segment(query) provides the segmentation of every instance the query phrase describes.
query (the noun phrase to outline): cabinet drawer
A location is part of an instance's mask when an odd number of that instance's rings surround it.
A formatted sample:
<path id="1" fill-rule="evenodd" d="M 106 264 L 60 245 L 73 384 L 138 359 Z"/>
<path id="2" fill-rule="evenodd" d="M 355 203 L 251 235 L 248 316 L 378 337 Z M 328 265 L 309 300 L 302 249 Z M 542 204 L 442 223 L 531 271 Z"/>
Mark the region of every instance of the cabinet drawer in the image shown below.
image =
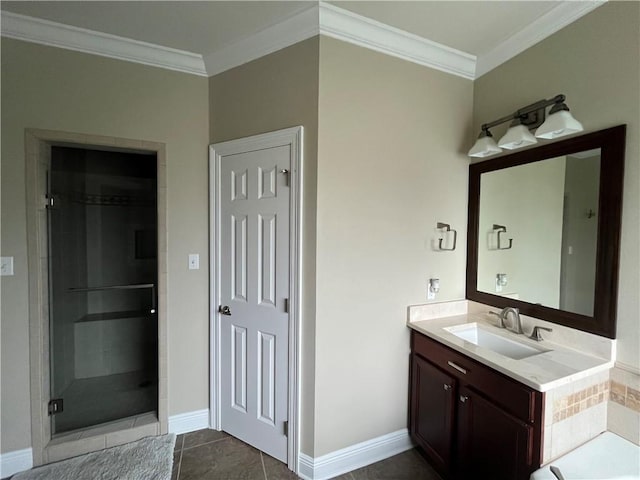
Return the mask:
<path id="1" fill-rule="evenodd" d="M 541 395 L 537 395 L 535 391 L 516 381 L 424 335 L 412 330 L 411 343 L 411 348 L 413 352 L 426 359 L 446 372 L 457 378 L 462 386 L 470 386 L 506 410 L 519 418 L 528 422 L 534 422 L 536 401 L 541 402 Z"/>

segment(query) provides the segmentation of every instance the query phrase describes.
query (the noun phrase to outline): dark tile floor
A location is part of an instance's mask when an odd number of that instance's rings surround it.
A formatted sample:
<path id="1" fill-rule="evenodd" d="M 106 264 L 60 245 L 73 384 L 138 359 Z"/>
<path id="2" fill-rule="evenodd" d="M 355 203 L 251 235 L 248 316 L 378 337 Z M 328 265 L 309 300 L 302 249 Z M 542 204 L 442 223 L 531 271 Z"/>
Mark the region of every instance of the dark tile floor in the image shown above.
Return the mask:
<path id="1" fill-rule="evenodd" d="M 225 433 L 212 430 L 201 430 L 176 437 L 172 480 L 294 480 L 298 478 L 282 463 Z M 336 480 L 441 480 L 437 473 L 433 470 L 418 452 L 411 450 L 337 477 Z"/>

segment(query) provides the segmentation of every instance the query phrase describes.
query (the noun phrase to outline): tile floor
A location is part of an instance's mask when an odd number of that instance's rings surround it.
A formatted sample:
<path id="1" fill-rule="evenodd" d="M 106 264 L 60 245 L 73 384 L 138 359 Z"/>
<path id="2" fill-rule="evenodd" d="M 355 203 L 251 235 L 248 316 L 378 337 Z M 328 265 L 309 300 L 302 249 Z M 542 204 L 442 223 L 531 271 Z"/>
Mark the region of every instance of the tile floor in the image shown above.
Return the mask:
<path id="1" fill-rule="evenodd" d="M 178 436 L 175 447 L 172 480 L 293 480 L 298 479 L 284 464 L 223 432 L 206 429 Z M 440 476 L 434 471 L 417 451 L 411 450 L 398 455 L 337 477 L 338 480 L 441 480 Z"/>

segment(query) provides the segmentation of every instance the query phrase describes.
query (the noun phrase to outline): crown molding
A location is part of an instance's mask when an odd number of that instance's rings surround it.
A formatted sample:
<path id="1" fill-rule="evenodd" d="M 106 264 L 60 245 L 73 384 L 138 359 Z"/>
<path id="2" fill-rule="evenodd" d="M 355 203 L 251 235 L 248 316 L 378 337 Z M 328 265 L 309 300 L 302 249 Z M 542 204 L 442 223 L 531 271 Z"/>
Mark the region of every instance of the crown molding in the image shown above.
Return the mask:
<path id="1" fill-rule="evenodd" d="M 202 55 L 36 18 L 3 11 L 1 19 L 1 36 L 108 57 L 203 76 L 212 76 L 320 34 L 451 74 L 473 80 L 488 72 L 600 6 L 608 0 L 590 0 L 586 1 L 565 1 L 501 43 L 491 51 L 478 57 L 429 40 L 321 1 L 309 8 L 250 36 L 208 54 Z"/>
<path id="2" fill-rule="evenodd" d="M 478 57 L 475 78 L 478 78 L 543 40 L 607 2 L 607 0 L 597 0 L 593 1 L 565 1 L 537 19 L 526 27 L 505 40 L 489 52 Z"/>
<path id="3" fill-rule="evenodd" d="M 207 76 L 202 56 L 197 54 L 112 35 L 41 19 L 17 14 L 10 12 L 2 11 L 1 18 L 1 35 L 5 37 L 97 55 L 127 61 L 203 76 Z"/>
<path id="4" fill-rule="evenodd" d="M 318 5 L 314 6 L 262 30 L 255 34 L 221 48 L 214 52 L 204 55 L 204 61 L 208 75 L 212 76 L 246 63 L 310 38 L 319 34 Z"/>
<path id="5" fill-rule="evenodd" d="M 468 79 L 475 79 L 476 56 L 429 40 L 326 3 L 320 2 L 319 6 L 320 14 L 320 33 L 324 35 L 415 63 Z"/>
<path id="6" fill-rule="evenodd" d="M 473 80 L 475 71 L 475 56 L 456 50 L 326 3 L 321 2 L 302 12 L 242 40 L 204 56 L 207 73 L 212 76 L 319 34 L 330 37 L 412 62 Z"/>

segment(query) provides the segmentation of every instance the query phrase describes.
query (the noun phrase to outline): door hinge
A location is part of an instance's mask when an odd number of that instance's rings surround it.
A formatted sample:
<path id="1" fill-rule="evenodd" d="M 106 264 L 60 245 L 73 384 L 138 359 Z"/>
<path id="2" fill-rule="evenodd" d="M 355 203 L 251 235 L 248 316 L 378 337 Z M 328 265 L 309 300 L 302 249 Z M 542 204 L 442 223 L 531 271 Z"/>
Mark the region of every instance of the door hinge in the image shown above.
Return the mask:
<path id="1" fill-rule="evenodd" d="M 288 421 L 284 421 L 284 434 L 287 438 L 288 436 Z"/>
<path id="2" fill-rule="evenodd" d="M 52 196 L 47 195 L 45 201 L 45 208 L 53 208 L 54 206 L 54 197 Z"/>
<path id="3" fill-rule="evenodd" d="M 283 169 L 279 172 L 285 176 L 285 185 L 288 186 L 289 186 L 290 182 L 290 171 L 286 169 Z"/>
<path id="4" fill-rule="evenodd" d="M 284 300 L 284 311 L 285 313 L 289 313 L 289 300 L 290 299 L 286 298 Z"/>
<path id="5" fill-rule="evenodd" d="M 63 401 L 62 397 L 57 399 L 53 399 L 49 401 L 48 406 L 48 414 L 50 415 L 54 415 L 63 412 L 64 408 L 63 407 Z"/>

